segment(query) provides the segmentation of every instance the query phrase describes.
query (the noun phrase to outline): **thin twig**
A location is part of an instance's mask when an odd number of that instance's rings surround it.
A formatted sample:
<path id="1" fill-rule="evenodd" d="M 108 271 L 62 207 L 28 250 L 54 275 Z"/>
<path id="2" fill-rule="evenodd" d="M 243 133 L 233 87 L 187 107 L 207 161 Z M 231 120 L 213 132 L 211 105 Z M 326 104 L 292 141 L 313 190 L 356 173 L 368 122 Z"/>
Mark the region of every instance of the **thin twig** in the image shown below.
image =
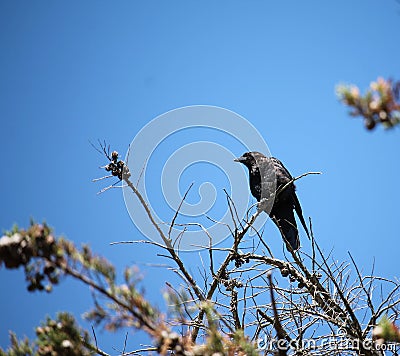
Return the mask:
<path id="1" fill-rule="evenodd" d="M 172 220 L 170 226 L 168 233 L 169 238 L 170 238 L 171 232 L 174 225 L 175 221 L 184 202 L 187 196 L 187 195 L 192 187 L 193 187 L 194 183 L 195 182 L 192 182 L 186 191 L 177 209 L 176 210 Z"/>

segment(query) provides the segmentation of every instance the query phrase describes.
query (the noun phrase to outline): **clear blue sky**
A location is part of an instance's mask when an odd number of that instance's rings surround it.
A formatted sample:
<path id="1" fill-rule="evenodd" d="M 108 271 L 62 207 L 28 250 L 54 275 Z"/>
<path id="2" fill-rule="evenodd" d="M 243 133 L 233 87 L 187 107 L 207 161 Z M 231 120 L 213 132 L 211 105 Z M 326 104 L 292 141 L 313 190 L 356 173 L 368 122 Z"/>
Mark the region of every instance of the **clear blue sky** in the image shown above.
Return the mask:
<path id="1" fill-rule="evenodd" d="M 1 180 L 2 202 L 0 228 L 9 229 L 15 223 L 26 227 L 31 217 L 39 221 L 46 220 L 56 231 L 79 244 L 84 242 L 116 264 L 120 272 L 126 265 L 139 264 L 145 276 L 144 285 L 148 298 L 164 308 L 160 294 L 166 280 L 177 280 L 163 270 L 145 267 L 145 263 L 165 261 L 156 258 L 156 250 L 149 247 L 109 246 L 109 242 L 142 238 L 127 213 L 121 191 L 113 190 L 99 196 L 95 194 L 103 186 L 90 180 L 103 174 L 97 167 L 105 163 L 89 144 L 88 140 L 104 139 L 123 154 L 138 131 L 155 117 L 171 109 L 196 104 L 216 105 L 235 111 L 251 122 L 264 137 L 272 154 L 281 159 L 294 176 L 309 171 L 322 171 L 324 175 L 308 177 L 298 182 L 298 191 L 305 215 L 312 217 L 316 237 L 326 252 L 333 248 L 338 259 L 345 258 L 349 249 L 365 271 L 369 271 L 374 257 L 378 274 L 391 278 L 398 274 L 398 203 L 400 196 L 397 186 L 399 137 L 398 129 L 386 132 L 380 128 L 371 133 L 364 129 L 361 120 L 351 119 L 335 96 L 335 85 L 342 82 L 355 83 L 364 88 L 379 76 L 399 78 L 400 4 L 394 0 L 282 1 L 88 1 L 4 1 L 0 1 L 0 137 L 4 154 Z M 65 280 L 51 295 L 27 293 L 22 271 L 5 271 L 0 270 L 0 346 L 8 346 L 8 330 L 32 337 L 39 321 L 62 310 L 70 310 L 78 317 L 91 306 L 91 294 L 76 281 Z M 99 346 L 112 354 L 123 347 L 124 333 L 111 335 L 98 331 Z M 227 177 L 195 175 L 186 179 L 200 185 L 199 179 L 221 185 Z M 266 230 L 279 257 L 281 242 L 277 231 L 270 223 Z M 127 347 L 132 349 L 147 338 L 130 333 Z M 219 144 L 224 144 L 224 138 L 215 136 Z"/>

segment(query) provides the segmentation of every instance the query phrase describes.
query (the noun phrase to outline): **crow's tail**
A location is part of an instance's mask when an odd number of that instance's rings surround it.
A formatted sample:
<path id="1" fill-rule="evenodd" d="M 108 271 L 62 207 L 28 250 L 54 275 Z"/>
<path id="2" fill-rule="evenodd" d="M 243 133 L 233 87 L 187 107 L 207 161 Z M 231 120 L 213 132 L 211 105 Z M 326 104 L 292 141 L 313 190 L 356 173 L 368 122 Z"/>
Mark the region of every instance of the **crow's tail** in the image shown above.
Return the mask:
<path id="1" fill-rule="evenodd" d="M 293 210 L 290 206 L 286 207 L 282 207 L 281 209 L 277 209 L 271 213 L 272 219 L 279 229 L 282 235 L 282 238 L 291 246 L 293 250 L 298 250 L 300 246 L 299 234 Z"/>
<path id="2" fill-rule="evenodd" d="M 309 239 L 311 239 L 310 236 L 307 226 L 302 213 L 302 209 L 300 205 L 299 201 L 296 194 L 294 192 L 293 196 L 294 206 L 297 214 L 306 233 Z"/>

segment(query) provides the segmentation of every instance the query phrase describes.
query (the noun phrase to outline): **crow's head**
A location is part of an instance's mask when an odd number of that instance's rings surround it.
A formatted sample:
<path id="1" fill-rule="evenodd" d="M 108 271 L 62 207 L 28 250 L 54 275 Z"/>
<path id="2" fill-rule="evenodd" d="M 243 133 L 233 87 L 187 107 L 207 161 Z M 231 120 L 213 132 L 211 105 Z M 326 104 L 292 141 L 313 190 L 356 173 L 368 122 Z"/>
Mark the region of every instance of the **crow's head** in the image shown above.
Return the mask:
<path id="1" fill-rule="evenodd" d="M 258 166 L 259 162 L 266 158 L 265 157 L 262 153 L 256 152 L 247 152 L 242 155 L 242 156 L 235 159 L 234 160 L 235 162 L 239 162 L 245 165 L 246 167 L 250 169 L 253 167 Z"/>

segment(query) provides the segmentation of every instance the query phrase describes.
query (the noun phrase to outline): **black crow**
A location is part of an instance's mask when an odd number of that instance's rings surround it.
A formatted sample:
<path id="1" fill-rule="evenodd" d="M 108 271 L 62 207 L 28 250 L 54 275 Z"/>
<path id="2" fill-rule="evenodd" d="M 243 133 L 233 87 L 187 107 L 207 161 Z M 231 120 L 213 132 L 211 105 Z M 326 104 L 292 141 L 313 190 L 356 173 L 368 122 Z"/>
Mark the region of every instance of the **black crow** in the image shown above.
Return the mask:
<path id="1" fill-rule="evenodd" d="M 293 177 L 279 160 L 273 157 L 267 157 L 258 152 L 248 152 L 234 160 L 245 165 L 249 171 L 249 180 L 251 193 L 256 198 L 259 203 L 259 207 L 267 212 L 279 229 L 283 237 L 291 246 L 293 250 L 299 249 L 300 245 L 299 235 L 296 222 L 294 215 L 295 210 L 309 238 L 308 229 L 303 216 L 301 207 L 295 191 L 295 186 L 292 181 Z"/>

